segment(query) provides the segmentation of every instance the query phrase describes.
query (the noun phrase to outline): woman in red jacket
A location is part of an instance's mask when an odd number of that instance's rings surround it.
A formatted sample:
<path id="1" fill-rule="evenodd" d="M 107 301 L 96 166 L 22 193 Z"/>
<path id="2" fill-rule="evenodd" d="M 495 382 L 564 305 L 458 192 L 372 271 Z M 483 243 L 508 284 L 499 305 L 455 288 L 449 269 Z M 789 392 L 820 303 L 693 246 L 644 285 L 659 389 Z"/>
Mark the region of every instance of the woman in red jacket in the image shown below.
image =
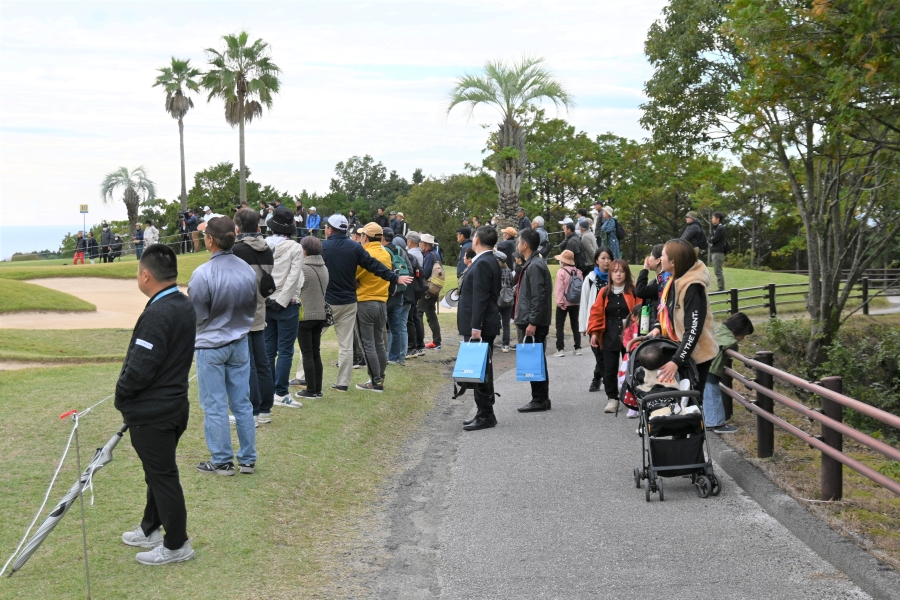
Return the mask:
<path id="1" fill-rule="evenodd" d="M 636 296 L 631 272 L 626 260 L 618 259 L 611 263 L 609 273 L 609 284 L 600 291 L 592 307 L 588 324 L 588 332 L 591 336 L 591 346 L 603 349 L 604 369 L 603 383 L 609 401 L 604 410 L 608 414 L 615 412 L 618 401 L 618 388 L 617 375 L 619 364 L 625 349 L 622 344 L 622 334 L 625 321 L 639 301 Z"/>

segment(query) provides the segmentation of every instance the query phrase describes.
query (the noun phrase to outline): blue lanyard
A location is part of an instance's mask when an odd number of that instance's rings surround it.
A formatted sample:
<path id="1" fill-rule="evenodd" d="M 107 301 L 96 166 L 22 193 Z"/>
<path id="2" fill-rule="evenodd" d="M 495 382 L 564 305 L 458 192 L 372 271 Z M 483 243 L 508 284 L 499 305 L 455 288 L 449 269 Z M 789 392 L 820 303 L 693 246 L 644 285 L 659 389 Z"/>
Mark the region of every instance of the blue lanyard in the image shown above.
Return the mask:
<path id="1" fill-rule="evenodd" d="M 177 286 L 174 286 L 160 293 L 152 300 L 151 299 L 151 304 L 164 297 L 171 294 L 179 291 Z"/>

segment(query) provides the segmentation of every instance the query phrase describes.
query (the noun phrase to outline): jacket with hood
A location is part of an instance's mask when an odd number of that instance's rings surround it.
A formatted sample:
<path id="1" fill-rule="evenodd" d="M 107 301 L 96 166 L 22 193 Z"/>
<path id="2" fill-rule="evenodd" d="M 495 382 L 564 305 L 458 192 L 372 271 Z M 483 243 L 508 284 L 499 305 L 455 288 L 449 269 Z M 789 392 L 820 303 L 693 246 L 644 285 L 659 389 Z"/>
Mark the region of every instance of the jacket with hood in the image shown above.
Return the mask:
<path id="1" fill-rule="evenodd" d="M 573 302 L 569 302 L 566 297 L 566 293 L 570 282 L 572 278 L 583 279 L 582 273 L 576 267 L 569 265 L 561 265 L 557 273 L 554 289 L 554 294 L 556 305 L 561 309 L 565 310 L 572 306 L 578 306 L 580 301 Z"/>
<path id="2" fill-rule="evenodd" d="M 274 257 L 274 265 L 271 273 L 276 285 L 276 290 L 270 297 L 283 307 L 287 307 L 292 302 L 299 302 L 299 293 L 303 280 L 303 252 L 301 246 L 291 238 L 284 238 L 275 242 L 273 253 Z M 271 236 L 267 242 L 272 248 L 272 240 L 281 236 Z"/>
<path id="3" fill-rule="evenodd" d="M 725 359 L 725 351 L 728 350 L 738 351 L 738 342 L 733 332 L 723 323 L 718 326 L 716 330 L 716 341 L 719 346 L 719 351 L 711 364 L 709 374 L 714 375 L 720 379 L 724 377 Z"/>
<path id="4" fill-rule="evenodd" d="M 159 231 L 155 226 L 151 225 L 144 228 L 144 239 L 145 247 L 149 247 L 151 245 L 159 242 Z"/>
<path id="5" fill-rule="evenodd" d="M 325 295 L 329 281 L 329 274 L 321 255 L 305 256 L 303 267 L 303 281 L 300 291 L 300 299 L 302 307 L 302 321 L 324 321 L 326 317 L 325 304 Z"/>
<path id="6" fill-rule="evenodd" d="M 362 267 L 377 276 L 391 283 L 395 283 L 400 277 L 383 263 L 375 259 L 359 244 L 348 238 L 344 231 L 336 231 L 322 242 L 322 255 L 329 273 L 329 282 L 326 294 L 326 301 L 333 306 L 357 303 L 357 267 Z"/>
<path id="7" fill-rule="evenodd" d="M 356 278 L 358 282 L 358 287 L 356 291 L 358 302 L 372 301 L 387 302 L 391 283 L 372 273 L 362 266 L 357 266 L 356 273 Z M 380 241 L 370 241 L 363 246 L 370 256 L 389 269 L 392 267 L 392 258 Z"/>
<path id="8" fill-rule="evenodd" d="M 719 349 L 715 336 L 715 325 L 706 290 L 709 284 L 709 273 L 705 264 L 698 260 L 691 269 L 680 278 L 674 281 L 667 301 L 675 332 L 681 343 L 672 360 L 681 367 L 691 357 L 697 365 L 715 359 Z"/>
<path id="9" fill-rule="evenodd" d="M 234 254 L 249 264 L 253 269 L 256 275 L 257 285 L 257 306 L 253 324 L 250 331 L 260 331 L 265 329 L 266 323 L 265 319 L 266 315 L 265 298 L 259 292 L 259 286 L 263 272 L 272 273 L 274 266 L 274 254 L 265 242 L 265 238 L 260 234 L 241 234 L 232 249 Z"/>
<path id="10" fill-rule="evenodd" d="M 517 284 L 514 317 L 515 324 L 524 326 L 533 325 L 538 327 L 545 326 L 549 327 L 551 323 L 553 310 L 553 290 L 552 277 L 544 259 L 535 252 L 529 258 L 520 271 Z"/>
<path id="11" fill-rule="evenodd" d="M 695 248 L 699 248 L 704 237 L 704 234 L 700 226 L 696 221 L 692 221 L 686 228 L 681 237 L 692 244 Z"/>
<path id="12" fill-rule="evenodd" d="M 591 310 L 596 300 L 599 290 L 606 286 L 606 282 L 602 280 L 598 280 L 598 276 L 595 270 L 592 270 L 583 281 L 579 315 L 579 330 L 582 334 L 586 333 Z"/>

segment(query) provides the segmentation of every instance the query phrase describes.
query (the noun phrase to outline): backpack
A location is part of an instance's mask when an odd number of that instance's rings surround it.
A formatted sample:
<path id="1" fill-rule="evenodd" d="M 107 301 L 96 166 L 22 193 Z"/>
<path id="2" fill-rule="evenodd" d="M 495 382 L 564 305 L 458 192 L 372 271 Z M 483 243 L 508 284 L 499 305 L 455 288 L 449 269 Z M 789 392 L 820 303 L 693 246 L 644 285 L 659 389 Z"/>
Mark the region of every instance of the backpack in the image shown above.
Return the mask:
<path id="1" fill-rule="evenodd" d="M 626 237 L 626 233 L 623 227 L 616 218 L 614 219 L 616 224 L 616 228 L 615 232 L 618 240 L 621 241 Z"/>
<path id="2" fill-rule="evenodd" d="M 432 271 L 432 275 L 427 282 L 428 286 L 425 293 L 430 297 L 439 296 L 444 284 L 446 276 L 443 266 L 440 262 L 435 262 Z"/>
<path id="3" fill-rule="evenodd" d="M 426 290 L 428 286 L 423 276 L 423 271 L 422 267 L 415 255 L 408 253 L 409 263 L 410 264 L 411 274 L 414 278 L 412 285 L 415 293 L 417 296 Z"/>
<path id="4" fill-rule="evenodd" d="M 728 254 L 730 253 L 732 249 L 730 244 L 727 238 L 724 242 L 723 247 L 724 254 Z"/>
<path id="5" fill-rule="evenodd" d="M 503 269 L 501 275 L 501 288 L 498 303 L 499 307 L 504 308 L 512 307 L 515 302 L 515 286 L 513 282 L 513 277 L 511 269 Z"/>
<path id="6" fill-rule="evenodd" d="M 576 268 L 572 271 L 565 270 L 571 276 L 565 294 L 566 301 L 572 304 L 580 303 L 583 280 L 580 272 Z"/>
<path id="7" fill-rule="evenodd" d="M 400 276 L 409 276 L 413 273 L 410 269 L 407 257 L 404 256 L 402 251 L 395 246 L 394 249 L 388 249 L 392 262 L 392 270 Z M 407 288 L 407 284 L 398 284 L 395 285 L 394 293 L 403 293 Z"/>
<path id="8" fill-rule="evenodd" d="M 699 229 L 701 234 L 701 236 L 698 244 L 698 248 L 705 251 L 708 247 L 708 240 L 705 231 L 704 232 L 701 226 Z"/>

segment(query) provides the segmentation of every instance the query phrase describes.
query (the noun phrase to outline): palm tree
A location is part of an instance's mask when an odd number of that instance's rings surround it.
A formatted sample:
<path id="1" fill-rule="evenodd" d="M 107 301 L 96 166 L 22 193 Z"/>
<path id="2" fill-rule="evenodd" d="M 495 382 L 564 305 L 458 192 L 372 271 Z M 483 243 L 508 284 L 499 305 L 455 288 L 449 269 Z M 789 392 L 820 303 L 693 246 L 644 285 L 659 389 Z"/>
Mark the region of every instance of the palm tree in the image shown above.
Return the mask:
<path id="1" fill-rule="evenodd" d="M 239 35 L 223 35 L 224 51 L 208 48 L 210 71 L 203 76 L 202 85 L 209 92 L 208 102 L 217 96 L 225 101 L 225 117 L 228 124 L 239 128 L 240 196 L 241 203 L 247 201 L 246 180 L 244 124 L 262 116 L 262 106 L 271 109 L 273 94 L 279 92 L 280 82 L 277 75 L 282 71 L 269 58 L 269 45 L 260 38 L 248 46 L 248 32 L 242 31 Z"/>
<path id="2" fill-rule="evenodd" d="M 141 166 L 129 172 L 126 167 L 122 167 L 106 175 L 100 187 L 100 195 L 104 204 L 111 205 L 116 199 L 115 194 L 121 189 L 123 193 L 122 200 L 126 206 L 130 229 L 130 236 L 134 239 L 135 227 L 138 220 L 138 209 L 141 203 L 156 199 L 155 184 L 148 178 L 145 169 Z"/>
<path id="3" fill-rule="evenodd" d="M 157 69 L 161 72 L 153 86 L 163 86 L 166 92 L 165 110 L 178 121 L 180 144 L 181 174 L 181 202 L 182 210 L 187 210 L 187 200 L 185 166 L 184 141 L 183 133 L 184 129 L 183 118 L 194 105 L 190 97 L 186 95 L 185 90 L 199 92 L 199 83 L 197 79 L 202 75 L 198 69 L 191 68 L 189 60 L 180 60 L 172 57 L 170 66 Z"/>
<path id="4" fill-rule="evenodd" d="M 497 109 L 502 118 L 497 135 L 497 145 L 495 179 L 499 194 L 498 213 L 502 226 L 515 226 L 520 190 L 526 162 L 525 140 L 527 129 L 523 122 L 526 110 L 532 103 L 545 99 L 552 101 L 557 107 L 561 104 L 567 108 L 574 105 L 573 98 L 553 76 L 550 71 L 542 67 L 543 59 L 524 57 L 521 61 L 508 65 L 502 61 L 490 61 L 486 64 L 482 75 L 466 74 L 459 78 L 450 94 L 448 113 L 459 104 L 467 104 L 470 117 L 478 104 L 487 104 Z"/>

